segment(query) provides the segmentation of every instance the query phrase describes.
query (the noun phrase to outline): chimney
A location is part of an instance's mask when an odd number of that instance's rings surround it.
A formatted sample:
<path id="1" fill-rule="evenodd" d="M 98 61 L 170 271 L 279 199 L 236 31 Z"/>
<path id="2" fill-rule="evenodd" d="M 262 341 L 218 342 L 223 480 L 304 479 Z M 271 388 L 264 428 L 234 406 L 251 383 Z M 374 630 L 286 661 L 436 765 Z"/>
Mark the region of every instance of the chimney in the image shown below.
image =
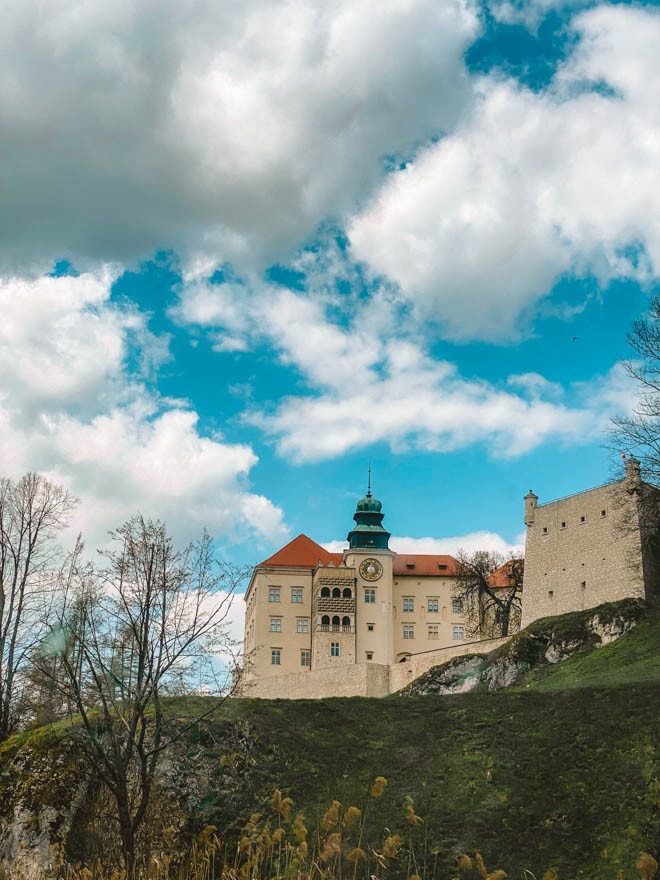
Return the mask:
<path id="1" fill-rule="evenodd" d="M 625 460 L 625 479 L 629 491 L 633 491 L 641 486 L 641 471 L 640 462 L 632 455 Z"/>

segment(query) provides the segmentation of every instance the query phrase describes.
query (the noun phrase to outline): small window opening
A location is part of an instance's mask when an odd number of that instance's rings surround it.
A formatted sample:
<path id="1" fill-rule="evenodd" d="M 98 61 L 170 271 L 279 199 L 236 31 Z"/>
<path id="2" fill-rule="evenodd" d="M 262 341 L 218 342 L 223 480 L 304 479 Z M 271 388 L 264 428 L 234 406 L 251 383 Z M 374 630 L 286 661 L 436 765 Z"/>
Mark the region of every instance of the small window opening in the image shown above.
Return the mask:
<path id="1" fill-rule="evenodd" d="M 553 599 L 554 595 L 554 591 L 550 590 L 549 592 L 548 590 L 548 597 L 549 599 Z"/>
<path id="2" fill-rule="evenodd" d="M 562 521 L 561 524 L 561 528 L 564 529 L 565 529 L 567 525 L 566 521 Z"/>
<path id="3" fill-rule="evenodd" d="M 543 527 L 542 531 L 544 535 L 548 533 L 548 527 Z"/>
<path id="4" fill-rule="evenodd" d="M 366 657 L 367 661 L 369 661 L 373 660 L 373 652 L 366 652 Z"/>
<path id="5" fill-rule="evenodd" d="M 606 510 L 602 509 L 604 510 L 601 510 L 601 517 L 605 517 L 606 515 Z"/>
<path id="6" fill-rule="evenodd" d="M 438 563 L 438 568 L 441 570 L 447 570 L 448 566 L 446 565 L 448 564 Z"/>
<path id="7" fill-rule="evenodd" d="M 415 568 L 415 563 L 408 562 L 407 564 L 406 562 L 406 567 L 407 569 L 411 570 Z"/>
<path id="8" fill-rule="evenodd" d="M 580 522 L 582 523 L 586 522 L 586 515 L 581 515 L 580 518 Z"/>
<path id="9" fill-rule="evenodd" d="M 581 584 L 581 588 L 583 591 L 586 590 L 586 581 L 582 581 Z"/>

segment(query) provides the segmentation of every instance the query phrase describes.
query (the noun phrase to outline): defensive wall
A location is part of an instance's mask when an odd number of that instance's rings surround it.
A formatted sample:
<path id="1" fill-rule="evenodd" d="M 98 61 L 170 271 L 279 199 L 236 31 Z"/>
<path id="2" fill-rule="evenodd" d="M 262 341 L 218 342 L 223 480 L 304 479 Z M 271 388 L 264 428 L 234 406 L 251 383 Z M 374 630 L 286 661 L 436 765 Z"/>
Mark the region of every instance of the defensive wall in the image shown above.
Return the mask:
<path id="1" fill-rule="evenodd" d="M 646 591 L 639 517 L 640 487 L 638 463 L 633 459 L 624 479 L 540 505 L 536 496 L 531 490 L 525 499 L 526 547 L 521 627 L 525 627 L 538 618 L 582 610 L 604 603 L 631 597 L 644 599 Z"/>
<path id="2" fill-rule="evenodd" d="M 245 683 L 239 690 L 239 695 L 248 698 L 273 699 L 320 699 L 332 697 L 383 697 L 400 690 L 433 667 L 444 663 L 458 656 L 488 653 L 506 642 L 509 638 L 501 638 L 459 644 L 411 656 L 405 661 L 390 666 L 369 662 L 327 668 L 315 669 L 309 671 L 266 678 Z"/>

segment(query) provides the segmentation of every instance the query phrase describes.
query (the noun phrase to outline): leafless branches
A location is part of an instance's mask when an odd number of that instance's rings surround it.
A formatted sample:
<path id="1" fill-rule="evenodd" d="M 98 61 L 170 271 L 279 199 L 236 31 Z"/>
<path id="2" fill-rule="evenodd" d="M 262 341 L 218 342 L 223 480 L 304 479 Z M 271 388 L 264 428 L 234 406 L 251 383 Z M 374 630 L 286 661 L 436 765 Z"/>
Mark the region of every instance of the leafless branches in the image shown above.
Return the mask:
<path id="1" fill-rule="evenodd" d="M 61 487 L 36 474 L 27 474 L 16 482 L 9 479 L 0 479 L 0 739 L 4 739 L 13 731 L 20 720 L 28 656 L 43 637 L 47 623 L 48 606 L 53 600 L 53 572 L 60 551 L 56 542 L 57 533 L 68 524 L 68 516 L 77 501 Z"/>
<path id="2" fill-rule="evenodd" d="M 59 615 L 51 634 L 53 651 L 42 650 L 38 661 L 41 671 L 81 717 L 81 738 L 97 773 L 113 797 L 127 876 L 134 877 L 138 860 L 136 841 L 149 804 L 159 755 L 173 744 L 200 716 L 177 728 L 168 718 L 163 705 L 164 696 L 200 685 L 205 668 L 213 672 L 213 659 L 227 643 L 225 623 L 234 590 L 246 572 L 216 562 L 208 534 L 182 550 L 175 550 L 163 524 L 137 516 L 113 533 L 113 549 L 100 555 L 100 564 L 94 566 L 83 561 L 81 546 L 69 567 Z M 217 697 L 204 709 L 204 716 L 217 709 L 228 693 L 214 689 Z"/>
<path id="3" fill-rule="evenodd" d="M 459 566 L 455 598 L 462 600 L 468 631 L 479 638 L 492 638 L 509 635 L 518 629 L 520 622 L 524 559 L 512 556 L 507 559 L 499 554 L 487 551 L 477 551 L 471 554 L 459 551 L 457 555 Z"/>

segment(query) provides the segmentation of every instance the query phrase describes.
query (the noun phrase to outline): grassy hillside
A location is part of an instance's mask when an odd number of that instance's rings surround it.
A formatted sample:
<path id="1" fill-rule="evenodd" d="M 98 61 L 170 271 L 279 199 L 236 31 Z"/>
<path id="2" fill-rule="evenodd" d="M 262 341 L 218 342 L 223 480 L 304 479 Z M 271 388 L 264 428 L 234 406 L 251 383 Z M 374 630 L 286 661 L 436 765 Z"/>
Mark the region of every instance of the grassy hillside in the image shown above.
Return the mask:
<path id="1" fill-rule="evenodd" d="M 251 811 L 266 809 L 275 786 L 291 797 L 312 823 L 334 798 L 346 805 L 369 806 L 366 840 L 378 847 L 385 833 L 413 834 L 417 854 L 426 853 L 425 878 L 443 880 L 456 876 L 456 858 L 462 852 L 480 849 L 490 870 L 501 868 L 517 879 L 529 870 L 539 879 L 551 867 L 561 880 L 615 880 L 620 866 L 625 879 L 635 877 L 634 862 L 643 850 L 660 859 L 660 617 L 649 612 L 631 633 L 604 647 L 587 646 L 559 665 L 530 671 L 513 689 L 448 696 L 394 696 L 380 701 L 356 698 L 315 701 L 233 700 L 214 719 L 200 724 L 164 770 L 162 787 L 175 792 L 187 817 L 184 836 L 212 822 L 227 841 L 235 840 Z M 2 774 L 5 812 L 9 807 L 18 772 L 26 773 L 29 736 L 4 749 Z M 412 795 L 416 813 L 424 818 L 424 824 L 410 829 L 404 817 L 404 797 Z M 203 700 L 174 701 L 170 709 L 181 718 L 189 717 Z M 381 799 L 369 801 L 368 789 L 376 776 L 384 776 L 389 782 Z M 401 878 L 413 872 L 404 862 L 398 867 Z M 32 787 L 32 803 L 39 803 L 39 792 Z"/>

